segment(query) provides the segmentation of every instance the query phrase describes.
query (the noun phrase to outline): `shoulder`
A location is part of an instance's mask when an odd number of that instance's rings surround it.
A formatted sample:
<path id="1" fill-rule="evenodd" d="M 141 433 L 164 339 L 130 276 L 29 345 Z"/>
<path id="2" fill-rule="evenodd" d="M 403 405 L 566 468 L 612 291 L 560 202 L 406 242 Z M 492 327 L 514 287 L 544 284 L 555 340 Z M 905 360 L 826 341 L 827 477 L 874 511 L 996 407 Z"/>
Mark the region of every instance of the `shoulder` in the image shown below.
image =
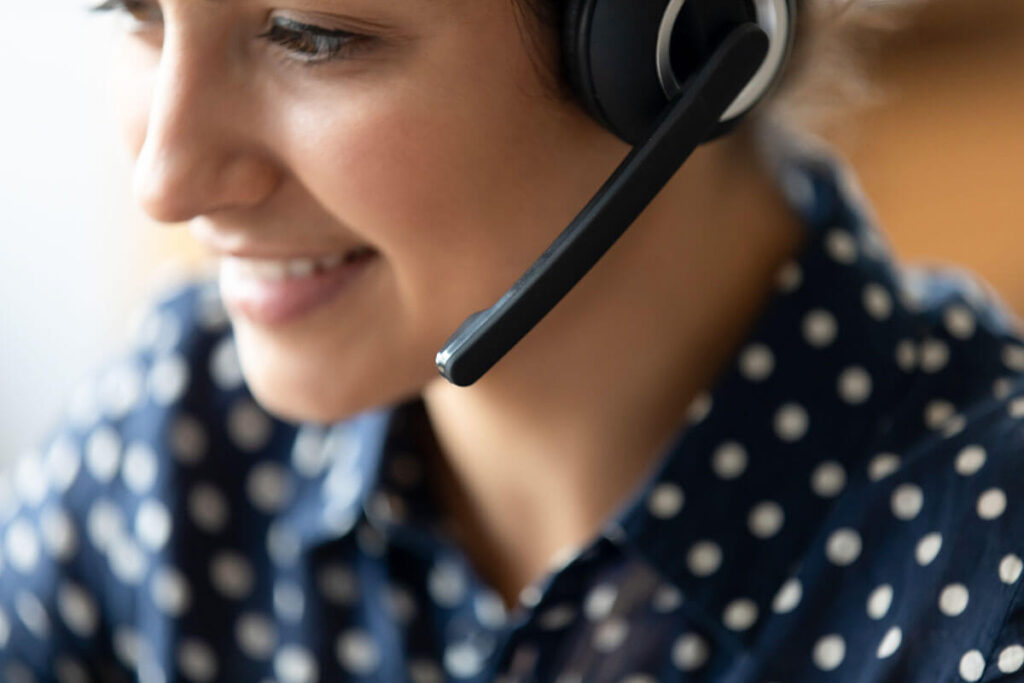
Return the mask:
<path id="1" fill-rule="evenodd" d="M 171 616 L 189 596 L 180 590 L 187 574 L 178 525 L 188 520 L 216 532 L 231 516 L 227 486 L 240 487 L 245 500 L 246 476 L 261 466 L 279 468 L 259 475 L 251 492 L 267 504 L 276 502 L 281 478 L 269 475 L 285 471 L 297 427 L 272 417 L 257 405 L 244 384 L 230 327 L 213 282 L 193 281 L 166 290 L 142 310 L 131 342 L 79 385 L 60 420 L 35 451 L 20 457 L 0 481 L 7 488 L 0 514 L 0 679 L 15 680 L 26 671 L 48 680 L 88 665 L 68 653 L 89 652 L 131 668 L 130 655 L 116 650 L 134 637 L 133 623 L 146 611 Z M 192 544 L 203 544 L 201 527 Z"/>
<path id="2" fill-rule="evenodd" d="M 893 604 L 885 616 L 903 636 L 902 651 L 925 667 L 924 660 L 955 680 L 998 680 L 1013 674 L 1024 676 L 1024 594 L 1020 591 L 1024 552 L 1024 343 L 1016 319 L 979 278 L 951 269 L 903 269 L 905 301 L 915 316 L 917 337 L 897 353 L 897 362 L 910 379 L 907 392 L 884 419 L 866 457 L 861 502 L 846 500 L 846 514 L 864 538 L 864 553 L 878 586 Z"/>

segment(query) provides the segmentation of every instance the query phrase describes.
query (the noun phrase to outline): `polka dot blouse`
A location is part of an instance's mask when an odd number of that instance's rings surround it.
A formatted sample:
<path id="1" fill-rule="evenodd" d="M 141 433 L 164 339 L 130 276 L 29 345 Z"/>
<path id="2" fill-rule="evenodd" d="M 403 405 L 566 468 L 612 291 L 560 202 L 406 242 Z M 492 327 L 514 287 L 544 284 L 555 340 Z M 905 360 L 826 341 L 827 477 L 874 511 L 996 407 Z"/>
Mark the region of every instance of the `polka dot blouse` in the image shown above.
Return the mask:
<path id="1" fill-rule="evenodd" d="M 424 414 L 419 400 L 371 411 L 336 424 L 292 424 L 272 418 L 255 403 L 242 380 L 230 326 L 212 283 L 199 282 L 173 290 L 152 305 L 131 351 L 101 371 L 73 397 L 62 425 L 0 480 L 8 491 L 0 508 L 0 681 L 280 682 L 355 681 L 753 682 L 1024 681 L 1024 343 L 1001 301 L 969 275 L 947 268 L 912 267 L 895 262 L 843 162 L 831 154 L 809 150 L 792 153 L 778 168 L 779 183 L 808 228 L 805 247 L 778 272 L 777 288 L 733 362 L 689 407 L 686 423 L 645 481 L 587 545 L 567 554 L 509 610 L 453 542 L 428 492 L 414 428 Z"/>

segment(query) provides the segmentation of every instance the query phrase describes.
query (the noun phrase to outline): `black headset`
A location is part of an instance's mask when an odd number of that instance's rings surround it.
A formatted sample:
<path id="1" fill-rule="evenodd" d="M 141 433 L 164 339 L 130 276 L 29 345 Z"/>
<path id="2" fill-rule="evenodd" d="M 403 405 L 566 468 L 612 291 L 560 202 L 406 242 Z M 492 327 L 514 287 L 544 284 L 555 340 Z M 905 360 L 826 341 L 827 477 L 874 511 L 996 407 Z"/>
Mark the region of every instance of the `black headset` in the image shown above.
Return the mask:
<path id="1" fill-rule="evenodd" d="M 437 369 L 449 382 L 468 387 L 490 369 L 567 294 L 619 238 L 699 145 L 725 134 L 769 91 L 785 64 L 795 35 L 796 0 L 566 0 L 562 38 L 562 66 L 581 104 L 594 119 L 634 148 L 565 230 L 493 306 L 470 315 L 436 354 Z"/>

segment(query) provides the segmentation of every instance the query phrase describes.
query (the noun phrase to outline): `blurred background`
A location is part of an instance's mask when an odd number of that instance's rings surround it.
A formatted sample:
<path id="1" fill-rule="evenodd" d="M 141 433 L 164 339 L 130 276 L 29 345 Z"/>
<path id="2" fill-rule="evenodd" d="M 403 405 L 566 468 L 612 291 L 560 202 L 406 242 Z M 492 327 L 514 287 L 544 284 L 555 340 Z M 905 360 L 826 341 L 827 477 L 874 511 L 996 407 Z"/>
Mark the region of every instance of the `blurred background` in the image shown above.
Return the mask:
<path id="1" fill-rule="evenodd" d="M 203 260 L 184 227 L 154 224 L 133 205 L 129 159 L 117 133 L 108 78 L 114 22 L 86 18 L 87 3 L 7 3 L 6 22 L 33 30 L 10 31 L 0 46 L 0 77 L 5 93 L 0 119 L 0 204 L 5 214 L 5 246 L 0 252 L 0 463 L 39 443 L 84 378 L 128 344 L 141 307 L 157 291 Z M 885 99 L 848 119 L 827 136 L 852 163 L 898 255 L 905 261 L 958 264 L 981 274 L 1019 313 L 1024 314 L 1024 65 L 1024 4 L 1001 0 L 929 0 L 875 46 L 868 71 Z"/>

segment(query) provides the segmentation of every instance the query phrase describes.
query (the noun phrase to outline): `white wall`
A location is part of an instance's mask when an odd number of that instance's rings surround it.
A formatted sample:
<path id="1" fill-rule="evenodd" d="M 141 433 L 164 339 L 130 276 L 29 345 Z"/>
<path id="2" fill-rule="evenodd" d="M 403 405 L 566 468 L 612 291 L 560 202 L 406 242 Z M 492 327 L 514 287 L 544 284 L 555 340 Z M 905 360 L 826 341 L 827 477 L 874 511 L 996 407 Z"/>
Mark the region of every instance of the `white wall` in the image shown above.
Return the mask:
<path id="1" fill-rule="evenodd" d="M 152 286 L 138 282 L 138 269 L 130 260 L 146 253 L 143 220 L 131 199 L 129 163 L 117 135 L 109 89 L 112 36 L 118 25 L 109 17 L 86 13 L 87 1 L 25 2 L 1 1 L 6 29 L 0 45 L 0 213 L 3 240 L 0 261 L 0 464 L 41 441 L 70 397 L 73 387 L 127 340 L 130 315 Z"/>

